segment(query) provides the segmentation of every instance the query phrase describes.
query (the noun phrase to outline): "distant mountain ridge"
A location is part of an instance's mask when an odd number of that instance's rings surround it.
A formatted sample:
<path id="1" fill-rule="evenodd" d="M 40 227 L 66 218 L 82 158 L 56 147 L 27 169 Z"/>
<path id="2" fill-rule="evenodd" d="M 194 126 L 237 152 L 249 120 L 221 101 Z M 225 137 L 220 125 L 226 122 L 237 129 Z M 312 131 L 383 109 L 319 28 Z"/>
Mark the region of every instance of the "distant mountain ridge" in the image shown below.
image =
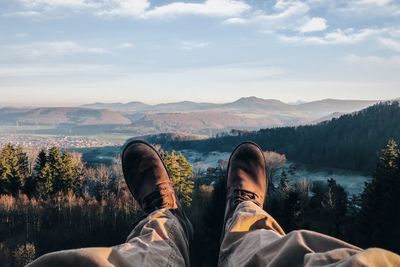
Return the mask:
<path id="1" fill-rule="evenodd" d="M 80 107 L 86 108 L 97 109 L 108 109 L 127 112 L 132 111 L 142 111 L 140 112 L 149 111 L 191 111 L 209 108 L 219 104 L 205 103 L 200 103 L 189 101 L 174 102 L 168 103 L 162 103 L 153 105 L 142 103 L 144 102 L 132 101 L 134 102 L 122 103 L 101 103 L 85 104 Z"/>
<path id="2" fill-rule="evenodd" d="M 380 101 L 375 100 L 369 101 L 328 99 L 292 105 L 273 99 L 265 99 L 254 97 L 244 97 L 232 102 L 219 104 L 215 103 L 200 103 L 188 101 L 151 105 L 136 101 L 125 103 L 98 103 L 83 105 L 79 107 L 29 108 L 0 108 L 0 123 L 11 125 L 19 124 L 38 125 L 71 125 L 71 127 L 101 126 L 108 125 L 104 129 L 112 133 L 120 132 L 132 135 L 143 135 L 164 132 L 183 132 L 189 134 L 213 135 L 217 133 L 229 131 L 233 129 L 246 130 L 255 130 L 263 128 L 310 124 L 334 117 L 338 114 L 350 113 L 367 107 Z"/>
<path id="3" fill-rule="evenodd" d="M 215 110 L 238 110 L 252 112 L 272 111 L 313 112 L 323 112 L 328 114 L 336 112 L 352 112 L 361 109 L 379 102 L 379 100 L 349 100 L 327 99 L 297 104 L 296 105 L 288 104 L 276 99 L 265 99 L 252 96 L 250 97 L 243 97 L 233 102 L 219 104 L 213 103 L 200 103 L 189 101 L 166 103 L 151 105 L 140 102 L 116 103 L 95 103 L 82 105 L 83 108 L 102 109 L 109 109 L 119 111 L 133 111 L 140 112 L 157 111 L 161 112 L 164 111 L 168 112 L 181 111 Z"/>
<path id="4" fill-rule="evenodd" d="M 92 104 L 86 104 L 81 106 L 82 108 L 101 109 L 107 109 L 119 111 L 132 111 L 143 110 L 151 106 L 149 105 L 141 102 L 135 101 L 131 101 L 133 102 L 123 103 L 100 103 L 100 102 Z"/>

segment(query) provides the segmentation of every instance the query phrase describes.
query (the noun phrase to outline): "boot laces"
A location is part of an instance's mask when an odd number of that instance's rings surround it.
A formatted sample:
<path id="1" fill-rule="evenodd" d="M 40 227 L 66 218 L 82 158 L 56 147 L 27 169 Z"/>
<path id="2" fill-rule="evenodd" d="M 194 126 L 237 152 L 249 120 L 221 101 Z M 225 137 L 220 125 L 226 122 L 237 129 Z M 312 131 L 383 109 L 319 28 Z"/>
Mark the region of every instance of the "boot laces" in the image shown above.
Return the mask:
<path id="1" fill-rule="evenodd" d="M 258 196 L 256 193 L 249 191 L 240 189 L 236 189 L 235 191 L 234 189 L 233 199 L 233 203 L 236 207 L 239 203 L 246 201 L 250 201 L 260 206 L 260 204 L 258 200 Z"/>
<path id="2" fill-rule="evenodd" d="M 172 194 L 173 194 L 173 190 L 171 190 L 171 186 L 169 183 L 165 183 L 157 186 L 158 188 L 147 196 L 142 200 L 141 205 L 143 209 L 146 213 L 149 213 L 158 209 L 167 208 L 171 208 L 174 206 Z"/>

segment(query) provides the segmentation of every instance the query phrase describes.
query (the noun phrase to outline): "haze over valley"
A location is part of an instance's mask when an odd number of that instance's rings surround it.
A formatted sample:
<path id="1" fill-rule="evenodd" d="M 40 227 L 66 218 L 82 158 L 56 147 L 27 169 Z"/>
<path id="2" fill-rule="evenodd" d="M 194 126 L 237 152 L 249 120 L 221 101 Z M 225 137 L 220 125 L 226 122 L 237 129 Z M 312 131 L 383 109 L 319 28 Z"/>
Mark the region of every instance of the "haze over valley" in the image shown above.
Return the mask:
<path id="1" fill-rule="evenodd" d="M 24 108 L 4 107 L 0 109 L 0 123 L 3 128 L 3 132 L 7 133 L 11 130 L 16 133 L 39 135 L 92 135 L 109 134 L 127 136 L 137 136 L 170 132 L 179 132 L 185 134 L 200 135 L 206 137 L 229 131 L 233 129 L 242 130 L 255 130 L 263 128 L 312 124 L 338 117 L 343 114 L 360 110 L 378 102 L 378 100 L 342 100 L 328 99 L 298 104 L 287 104 L 278 100 L 257 98 L 258 97 L 244 97 L 233 102 L 221 104 L 193 102 L 189 101 L 151 105 L 140 102 L 118 103 L 100 103 L 88 104 L 77 107 L 54 107 Z M 4 131 L 5 126 L 9 127 Z"/>

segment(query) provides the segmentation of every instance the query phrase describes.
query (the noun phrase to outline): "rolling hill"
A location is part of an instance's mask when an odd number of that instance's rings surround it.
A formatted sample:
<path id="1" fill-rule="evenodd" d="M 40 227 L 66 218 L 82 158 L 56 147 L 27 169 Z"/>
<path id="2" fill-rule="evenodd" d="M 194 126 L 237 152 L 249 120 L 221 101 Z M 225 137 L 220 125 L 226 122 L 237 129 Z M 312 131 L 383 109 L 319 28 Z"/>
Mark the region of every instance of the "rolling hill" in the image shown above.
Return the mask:
<path id="1" fill-rule="evenodd" d="M 103 109 L 99 110 L 80 108 L 44 108 L 26 109 L 6 108 L 0 109 L 0 124 L 13 124 L 17 123 L 22 124 L 33 125 L 37 124 L 44 125 L 59 125 L 63 124 L 80 125 L 124 125 L 132 123 L 129 119 L 125 117 L 122 113 L 110 110 L 105 110 Z"/>
<path id="2" fill-rule="evenodd" d="M 28 108 L 0 108 L 0 123 L 11 125 L 52 125 L 56 126 L 65 125 L 76 127 L 76 132 L 92 132 L 94 127 L 87 131 L 87 126 L 101 126 L 107 125 L 108 127 L 100 127 L 102 131 L 115 133 L 122 132 L 126 134 L 137 135 L 153 134 L 163 132 L 183 132 L 191 134 L 198 134 L 209 135 L 228 131 L 232 129 L 253 130 L 270 127 L 278 127 L 310 124 L 342 114 L 356 111 L 371 105 L 379 101 L 361 101 L 328 99 L 295 105 L 287 104 L 278 100 L 253 97 L 244 97 L 230 103 L 217 104 L 209 103 L 199 103 L 188 101 L 150 105 L 137 101 L 126 103 L 97 103 L 84 105 L 80 107 Z M 85 128 L 80 131 L 78 127 Z"/>
<path id="3" fill-rule="evenodd" d="M 220 104 L 206 103 L 199 103 L 188 101 L 150 105 L 139 102 L 130 102 L 125 104 L 119 103 L 99 103 L 84 105 L 85 108 L 100 109 L 109 109 L 124 113 L 126 117 L 131 120 L 132 125 L 120 128 L 121 131 L 128 132 L 132 130 L 137 133 L 141 129 L 146 129 L 143 134 L 159 132 L 171 132 L 180 131 L 188 133 L 196 133 L 205 134 L 216 132 L 228 131 L 232 129 L 244 129 L 251 130 L 269 127 L 277 127 L 310 124 L 335 117 L 338 114 L 343 114 L 357 111 L 376 103 L 379 101 L 338 100 L 332 99 L 328 99 L 295 105 L 287 104 L 281 101 L 272 99 L 265 99 L 254 97 L 243 97 L 233 102 Z"/>
<path id="4" fill-rule="evenodd" d="M 374 170 L 378 152 L 385 146 L 390 138 L 400 142 L 400 105 L 398 100 L 379 103 L 360 111 L 314 125 L 265 129 L 233 136 L 225 136 L 203 140 L 183 141 L 176 140 L 169 143 L 169 147 L 177 149 L 192 149 L 204 152 L 216 151 L 231 152 L 238 143 L 245 141 L 253 141 L 259 144 L 263 149 L 276 151 L 285 155 L 291 160 L 314 165 L 355 170 L 369 171 Z"/>

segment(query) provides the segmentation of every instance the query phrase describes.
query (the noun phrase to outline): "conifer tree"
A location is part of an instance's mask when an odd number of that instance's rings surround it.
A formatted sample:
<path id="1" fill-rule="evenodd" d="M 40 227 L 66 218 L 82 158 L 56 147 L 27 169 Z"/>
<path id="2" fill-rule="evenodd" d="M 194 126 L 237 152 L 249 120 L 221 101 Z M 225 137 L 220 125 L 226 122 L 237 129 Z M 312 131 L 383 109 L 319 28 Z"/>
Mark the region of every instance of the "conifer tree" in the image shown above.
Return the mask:
<path id="1" fill-rule="evenodd" d="M 358 224 L 360 235 L 362 245 L 367 247 L 376 246 L 392 250 L 396 252 L 400 252 L 399 242 L 400 238 L 400 232 L 399 228 L 400 222 L 400 152 L 395 141 L 391 139 L 384 150 L 382 150 L 372 181 L 366 185 L 361 197 L 361 209 L 358 218 Z"/>
<path id="2" fill-rule="evenodd" d="M 172 181 L 176 193 L 178 197 L 186 206 L 190 206 L 192 199 L 192 194 L 194 186 L 193 176 L 193 172 L 192 168 L 190 164 L 187 160 L 182 153 L 177 153 L 173 150 L 171 153 L 165 152 L 163 156 L 163 159 L 168 171 Z"/>
<path id="3" fill-rule="evenodd" d="M 75 183 L 78 176 L 78 172 L 76 164 L 74 160 L 71 155 L 71 154 L 65 152 L 62 156 L 62 165 L 61 174 L 62 184 L 62 188 L 61 188 L 64 193 L 66 193 L 69 191 L 75 191 L 75 189 L 76 183 Z"/>
<path id="4" fill-rule="evenodd" d="M 52 193 L 54 194 L 63 190 L 63 179 L 62 175 L 63 171 L 63 163 L 62 154 L 59 148 L 54 147 L 49 150 L 48 155 L 47 169 L 49 169 L 45 171 L 48 172 L 48 176 L 51 177 L 53 189 L 52 188 Z"/>
<path id="5" fill-rule="evenodd" d="M 42 183 L 41 178 L 41 173 L 47 162 L 47 156 L 46 151 L 42 149 L 37 155 L 33 169 L 33 173 L 29 176 L 25 184 L 25 191 L 28 195 L 32 197 L 32 196 L 39 197 L 40 195 Z"/>
<path id="6" fill-rule="evenodd" d="M 42 171 L 46 164 L 48 160 L 47 154 L 45 150 L 42 149 L 39 153 L 36 159 L 35 165 L 34 168 L 34 173 L 35 175 L 39 175 Z"/>
<path id="7" fill-rule="evenodd" d="M 180 194 L 179 196 L 182 201 L 185 205 L 190 206 L 190 205 L 192 201 L 192 194 L 194 187 L 193 175 L 193 171 L 192 167 L 183 154 L 179 152 L 177 156 L 177 160 L 176 160 L 179 167 L 180 176 L 180 180 L 178 183 L 180 188 Z"/>
<path id="8" fill-rule="evenodd" d="M 0 193 L 16 195 L 23 187 L 29 175 L 28 159 L 27 155 L 23 152 L 21 147 L 16 148 L 10 144 L 8 144 L 0 151 Z"/>
<path id="9" fill-rule="evenodd" d="M 41 150 L 38 155 L 34 168 L 34 172 L 35 182 L 37 183 L 36 190 L 36 196 L 41 199 L 48 199 L 51 195 L 53 191 L 53 184 L 52 167 L 50 163 L 49 164 L 49 159 L 47 154 L 45 150 Z"/>
<path id="10" fill-rule="evenodd" d="M 327 230 L 329 234 L 337 236 L 341 234 L 341 227 L 342 223 L 347 211 L 347 206 L 348 200 L 347 193 L 341 185 L 337 184 L 335 180 L 332 178 L 328 179 L 327 186 L 327 190 L 324 195 L 322 200 L 321 205 L 325 210 L 326 216 L 329 220 L 331 222 L 330 229 Z"/>
<path id="11" fill-rule="evenodd" d="M 42 170 L 41 170 L 39 178 L 37 190 L 38 190 L 38 197 L 42 199 L 47 199 L 52 196 L 54 187 L 53 181 L 54 181 L 53 177 L 53 173 L 51 165 L 47 162 Z"/>

